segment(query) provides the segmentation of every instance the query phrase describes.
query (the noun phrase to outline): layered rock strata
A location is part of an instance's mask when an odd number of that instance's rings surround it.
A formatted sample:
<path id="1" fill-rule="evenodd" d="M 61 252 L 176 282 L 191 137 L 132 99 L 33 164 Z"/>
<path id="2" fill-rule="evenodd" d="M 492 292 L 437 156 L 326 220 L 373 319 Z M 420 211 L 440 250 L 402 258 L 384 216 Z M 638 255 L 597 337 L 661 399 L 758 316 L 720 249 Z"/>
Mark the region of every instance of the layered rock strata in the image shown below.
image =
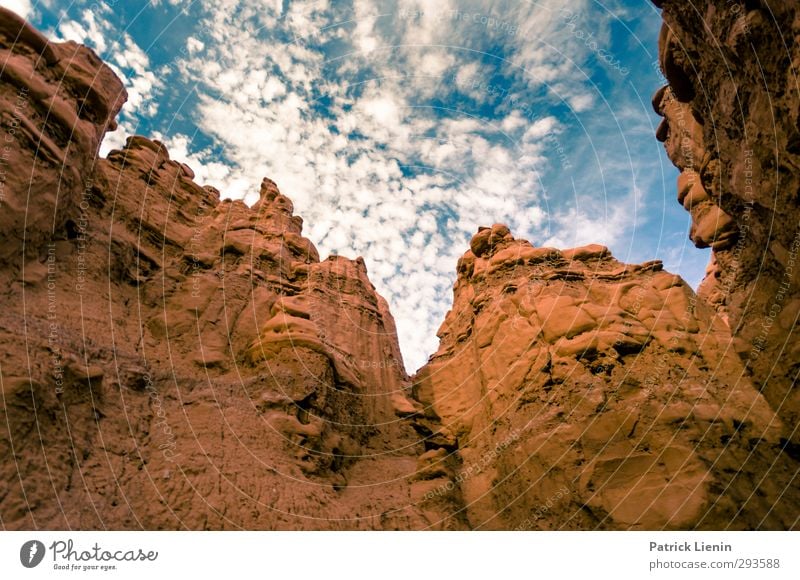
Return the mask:
<path id="1" fill-rule="evenodd" d="M 100 142 L 105 132 L 116 128 L 115 118 L 127 96 L 120 79 L 89 49 L 72 41 L 58 44 L 48 42 L 41 34 L 9 10 L 0 7 L 0 123 L 3 139 L 0 148 L 0 199 L 3 209 L 0 219 L 0 258 L 14 258 L 21 245 L 28 256 L 33 255 L 44 241 L 67 228 L 74 231 L 80 211 L 81 198 L 88 185 L 85 177 L 91 174 Z"/>
<path id="2" fill-rule="evenodd" d="M 799 503 L 797 464 L 784 450 L 781 438 L 785 426 L 748 377 L 730 345 L 728 329 L 679 277 L 664 271 L 659 261 L 636 265 L 624 265 L 613 258 L 606 247 L 596 245 L 561 251 L 516 240 L 503 224 L 480 230 L 459 262 L 453 307 L 439 331 L 440 349 L 415 378 L 414 394 L 425 406 L 425 415 L 452 436 L 451 452 L 439 455 L 439 465 L 451 464 L 451 470 L 430 483 L 432 501 L 457 482 L 470 527 L 496 529 L 694 529 L 787 528 L 797 525 Z"/>
<path id="3" fill-rule="evenodd" d="M 726 320 L 735 339 L 733 345 L 756 384 L 786 424 L 785 438 L 794 442 L 793 451 L 799 457 L 800 390 L 797 385 L 800 362 L 798 322 L 800 315 L 800 280 L 798 260 L 800 249 L 800 92 L 797 79 L 800 68 L 800 10 L 795 2 L 764 0 L 740 2 L 710 1 L 688 3 L 675 0 L 665 0 L 655 3 L 662 8 L 664 21 L 659 44 L 660 63 L 669 85 L 656 92 L 652 104 L 666 118 L 657 131 L 672 161 L 682 171 L 678 181 L 678 200 L 692 215 L 691 239 L 700 247 L 713 247 L 712 259 L 698 295 L 717 309 Z"/>
<path id="4" fill-rule="evenodd" d="M 761 382 L 757 365 L 743 365 L 729 342 L 735 327 L 739 354 L 748 338 L 737 324 L 736 301 L 712 299 L 710 277 L 699 300 L 679 278 L 662 271 L 660 263 L 621 265 L 601 246 L 562 250 L 532 247 L 500 225 L 480 230 L 458 266 L 454 306 L 440 330 L 441 347 L 415 378 L 406 376 L 389 307 L 370 283 L 363 260 L 335 256 L 322 261 L 289 200 L 266 178 L 253 208 L 196 183 L 191 168 L 172 159 L 163 144 L 137 135 L 105 159 L 97 159 L 98 145 L 126 98 L 122 84 L 90 50 L 72 43 L 52 44 L 12 13 L 0 8 L 0 121 L 9 146 L 0 153 L 0 286 L 4 291 L 0 322 L 0 470 L 0 521 L 5 529 L 592 529 L 797 528 L 798 502 L 791 407 L 777 404 L 779 388 Z M 739 217 L 707 178 L 703 163 L 682 176 L 682 200 L 696 213 L 692 236 L 699 245 L 712 245 L 721 272 L 727 252 L 742 240 Z M 659 132 L 677 160 L 685 159 L 673 125 L 691 98 L 676 81 L 655 100 L 669 121 Z M 696 112 L 682 130 L 698 156 L 710 148 L 708 130 Z M 668 57 L 663 64 L 673 82 L 679 57 Z M 731 295 L 762 283 L 744 280 Z M 667 2 L 664 14 L 684 15 Z"/>

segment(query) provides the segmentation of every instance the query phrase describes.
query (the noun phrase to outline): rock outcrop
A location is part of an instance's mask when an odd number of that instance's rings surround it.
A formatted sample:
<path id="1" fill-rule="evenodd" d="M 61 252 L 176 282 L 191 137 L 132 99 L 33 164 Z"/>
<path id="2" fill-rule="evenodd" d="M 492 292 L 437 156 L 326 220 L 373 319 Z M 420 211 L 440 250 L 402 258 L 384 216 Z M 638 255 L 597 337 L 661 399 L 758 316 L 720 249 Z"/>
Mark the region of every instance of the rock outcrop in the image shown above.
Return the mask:
<path id="1" fill-rule="evenodd" d="M 126 147 L 97 160 L 97 146 L 126 97 L 120 81 L 89 49 L 72 43 L 52 44 L 7 10 L 1 10 L 3 64 L 0 103 L 4 131 L 13 142 L 4 161 L 0 271 L 4 293 L 0 321 L 2 405 L 0 511 L 4 528 L 119 529 L 403 529 L 461 525 L 415 507 L 408 487 L 424 445 L 406 416 L 415 413 L 389 307 L 370 284 L 363 260 L 332 257 L 321 262 L 315 246 L 302 235 L 302 220 L 272 181 L 264 179 L 259 202 L 250 208 L 240 201 L 220 200 L 219 191 L 194 183 L 192 169 L 171 159 L 163 144 L 138 136 L 129 138 Z"/>
<path id="2" fill-rule="evenodd" d="M 656 93 L 652 104 L 665 118 L 658 130 L 658 138 L 664 142 L 671 161 L 682 171 L 678 181 L 678 199 L 692 215 L 691 239 L 700 247 L 713 247 L 712 260 L 698 294 L 725 318 L 735 339 L 733 345 L 756 384 L 785 423 L 785 438 L 793 442 L 793 453 L 800 457 L 800 390 L 797 385 L 800 368 L 800 347 L 798 319 L 800 315 L 800 280 L 798 258 L 800 247 L 800 93 L 797 80 L 800 67 L 800 10 L 795 2 L 764 0 L 741 2 L 706 1 L 690 3 L 666 0 L 655 3 L 664 9 L 659 49 L 661 65 L 669 84 Z"/>
<path id="3" fill-rule="evenodd" d="M 80 211 L 81 195 L 92 186 L 85 176 L 91 175 L 100 142 L 106 131 L 116 128 L 115 118 L 127 96 L 120 80 L 89 48 L 72 42 L 58 44 L 50 43 L 37 31 L 9 10 L 0 7 L 0 122 L 3 140 L 0 149 L 0 202 L 3 208 L 0 221 L 0 258 L 14 257 L 21 246 L 28 257 L 32 256 L 43 242 L 59 232 L 74 231 Z"/>
<path id="4" fill-rule="evenodd" d="M 786 528 L 795 525 L 800 502 L 797 486 L 797 463 L 784 452 L 780 437 L 784 426 L 748 377 L 729 345 L 728 329 L 679 277 L 663 271 L 659 261 L 629 266 L 616 261 L 605 247 L 596 245 L 561 251 L 514 239 L 505 225 L 482 229 L 472 238 L 471 249 L 459 261 L 453 308 L 439 331 L 440 348 L 415 379 L 414 392 L 429 419 L 442 422 L 442 430 L 452 435 L 451 448 L 437 457 L 439 465 L 452 467 L 433 481 L 427 499 L 436 500 L 445 490 L 459 488 L 471 528 L 530 529 L 688 529 Z"/>
<path id="5" fill-rule="evenodd" d="M 350 529 L 426 527 L 430 523 L 411 503 L 405 478 L 414 475 L 420 442 L 409 422 L 398 417 L 412 405 L 391 315 L 367 278 L 363 261 L 336 257 L 320 262 L 316 248 L 301 234 L 302 220 L 292 214 L 292 204 L 269 179 L 262 184 L 260 201 L 252 209 L 237 201 L 220 201 L 218 192 L 193 183 L 189 169 L 170 159 L 161 143 L 133 136 L 125 148 L 96 163 L 95 182 L 76 236 L 59 231 L 19 268 L 3 267 L 6 308 L 0 318 L 3 346 L 2 375 L 4 412 L 11 422 L 0 443 L 5 460 L 0 507 L 6 527 L 197 529 Z"/>
<path id="6" fill-rule="evenodd" d="M 459 263 L 453 308 L 440 328 L 440 349 L 413 379 L 406 375 L 389 306 L 370 283 L 363 259 L 321 258 L 289 200 L 269 178 L 262 181 L 259 200 L 252 208 L 195 182 L 192 169 L 172 159 L 162 142 L 132 135 L 124 147 L 99 160 L 98 146 L 126 98 L 122 84 L 91 50 L 73 43 L 53 44 L 13 14 L 0 7 L 0 114 L 5 143 L 0 151 L 0 346 L 0 523 L 8 529 L 794 529 L 800 512 L 790 372 L 798 360 L 789 341 L 784 359 L 775 342 L 792 337 L 790 288 L 761 356 L 779 361 L 777 383 L 766 382 L 760 361 L 740 360 L 744 345 L 759 345 L 742 326 L 754 321 L 743 300 L 750 291 L 758 307 L 795 258 L 787 232 L 797 202 L 783 188 L 783 229 L 765 276 L 726 278 L 732 260 L 754 259 L 770 216 L 765 196 L 753 210 L 753 240 L 742 245 L 741 216 L 731 193 L 714 181 L 717 169 L 732 163 L 733 138 L 714 141 L 696 100 L 696 86 L 677 72 L 686 68 L 669 33 L 662 36 L 663 65 L 674 87 L 660 91 L 655 104 L 669 119 L 658 133 L 681 168 L 681 200 L 693 213 L 695 243 L 713 246 L 720 280 L 736 280 L 724 297 L 710 276 L 699 299 L 680 278 L 663 271 L 660 263 L 621 265 L 602 245 L 566 250 L 533 247 L 501 225 L 480 229 Z M 766 137 L 759 132 L 752 158 L 766 164 Z M 664 2 L 667 20 L 687 17 L 681 8 Z M 778 174 L 795 180 L 791 156 Z"/>

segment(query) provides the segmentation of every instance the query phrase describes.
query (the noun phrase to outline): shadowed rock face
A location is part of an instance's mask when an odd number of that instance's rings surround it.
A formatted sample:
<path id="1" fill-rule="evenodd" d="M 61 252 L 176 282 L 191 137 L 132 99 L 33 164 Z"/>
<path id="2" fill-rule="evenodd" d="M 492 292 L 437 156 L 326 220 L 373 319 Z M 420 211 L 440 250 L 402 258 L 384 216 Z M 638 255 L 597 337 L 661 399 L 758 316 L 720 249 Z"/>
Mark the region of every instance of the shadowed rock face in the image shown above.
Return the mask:
<path id="1" fill-rule="evenodd" d="M 17 259 L 20 246 L 27 257 L 33 256 L 43 241 L 64 234 L 66 223 L 73 232 L 79 213 L 81 195 L 93 187 L 90 180 L 99 144 L 106 131 L 116 128 L 115 118 L 127 96 L 120 80 L 89 48 L 72 42 L 53 44 L 11 11 L 0 8 L 0 103 L 3 140 L 0 145 L 0 199 L 3 209 L 0 219 L 0 257 Z"/>
<path id="2" fill-rule="evenodd" d="M 781 450 L 781 422 L 748 377 L 729 345 L 728 329 L 680 278 L 663 271 L 659 261 L 629 266 L 616 261 L 605 247 L 596 245 L 564 251 L 536 247 L 512 237 L 505 225 L 480 230 L 459 263 L 453 306 L 439 332 L 440 348 L 415 379 L 414 391 L 429 418 L 437 418 L 454 439 L 455 474 L 441 473 L 432 498 L 452 480 L 459 482 L 471 528 L 563 529 L 782 528 L 794 526 L 800 500 L 795 484 L 796 462 Z M 769 471 L 769 482 L 760 477 Z"/>
<path id="3" fill-rule="evenodd" d="M 670 86 L 657 92 L 652 104 L 666 118 L 657 132 L 673 162 L 682 172 L 678 182 L 678 199 L 692 215 L 691 238 L 698 247 L 713 247 L 712 259 L 698 295 L 717 309 L 730 326 L 735 348 L 755 383 L 787 426 L 783 437 L 800 443 L 800 391 L 797 387 L 800 358 L 797 321 L 800 314 L 800 280 L 798 258 L 800 247 L 800 212 L 797 200 L 800 189 L 800 101 L 797 76 L 800 65 L 800 10 L 795 2 L 764 0 L 742 2 L 705 1 L 689 3 L 673 0 L 663 0 L 663 26 L 659 46 L 661 65 Z"/>
<path id="4" fill-rule="evenodd" d="M 459 263 L 454 304 L 440 331 L 441 348 L 412 380 L 405 372 L 389 307 L 370 282 L 363 260 L 334 257 L 321 261 L 289 199 L 267 178 L 253 208 L 194 182 L 192 169 L 171 159 L 163 144 L 137 135 L 105 159 L 96 158 L 98 145 L 126 97 L 120 81 L 85 46 L 49 43 L 17 17 L 0 8 L 0 121 L 15 145 L 2 159 L 0 285 L 4 292 L 0 320 L 0 523 L 7 529 L 511 529 L 795 528 L 798 524 L 797 464 L 784 445 L 790 426 L 779 407 L 769 405 L 730 346 L 730 328 L 678 278 L 661 270 L 661 264 L 621 265 L 600 245 L 561 251 L 516 240 L 503 224 L 479 230 Z M 683 195 L 698 212 L 692 239 L 714 247 L 719 260 L 739 240 L 735 212 L 717 199 L 700 166 L 690 166 Z M 683 113 L 687 87 L 662 92 L 656 104 L 670 119 Z M 709 135 L 699 122 L 685 127 L 698 154 L 708 148 Z M 683 155 L 669 125 L 660 131 L 678 160 Z M 733 321 L 736 310 L 724 300 L 712 304 Z"/>

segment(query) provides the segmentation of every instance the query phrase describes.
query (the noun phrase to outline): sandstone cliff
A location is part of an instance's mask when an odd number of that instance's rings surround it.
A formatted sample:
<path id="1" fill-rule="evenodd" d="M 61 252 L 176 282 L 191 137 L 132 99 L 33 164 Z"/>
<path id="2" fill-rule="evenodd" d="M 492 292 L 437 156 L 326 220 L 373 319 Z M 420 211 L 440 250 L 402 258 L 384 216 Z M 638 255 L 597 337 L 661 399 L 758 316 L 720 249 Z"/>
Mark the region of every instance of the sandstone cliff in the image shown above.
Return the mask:
<path id="1" fill-rule="evenodd" d="M 90 50 L 71 44 L 53 45 L 9 12 L 2 10 L 3 85 L 1 97 L 4 126 L 13 139 L 4 186 L 1 273 L 4 295 L 0 321 L 2 401 L 0 512 L 4 528 L 290 529 L 359 529 L 424 528 L 446 517 L 427 518 L 410 500 L 407 478 L 414 475 L 421 441 L 405 416 L 414 412 L 391 313 L 368 279 L 364 261 L 333 257 L 321 262 L 313 244 L 302 236 L 302 220 L 272 182 L 265 179 L 256 206 L 219 199 L 219 192 L 193 183 L 191 169 L 172 160 L 161 143 L 131 136 L 124 149 L 97 160 L 98 143 L 125 98 L 121 84 Z"/>
<path id="2" fill-rule="evenodd" d="M 636 265 L 620 264 L 603 245 L 560 251 L 515 239 L 504 225 L 481 229 L 460 261 L 453 306 L 439 332 L 440 349 L 415 378 L 415 392 L 429 417 L 440 421 L 453 438 L 453 453 L 442 453 L 438 462 L 452 469 L 432 482 L 428 500 L 439 499 L 451 480 L 459 484 L 468 521 L 472 528 L 529 529 L 690 529 L 785 528 L 795 525 L 800 503 L 796 477 L 798 464 L 781 449 L 782 423 L 749 379 L 729 345 L 728 329 L 680 278 L 663 271 L 660 261 Z"/>
<path id="3" fill-rule="evenodd" d="M 775 323 L 762 356 L 781 361 L 777 387 L 766 386 L 757 364 L 739 360 L 745 344 L 760 344 L 743 330 L 751 316 L 741 300 L 781 283 L 789 264 L 738 281 L 723 299 L 712 274 L 698 299 L 681 279 L 663 271 L 660 264 L 621 265 L 601 246 L 562 250 L 534 247 L 499 225 L 479 230 L 459 264 L 453 307 L 440 331 L 441 347 L 415 378 L 406 376 L 389 307 L 370 283 L 364 262 L 334 256 L 322 261 L 288 198 L 267 178 L 253 208 L 194 182 L 192 169 L 171 159 L 163 144 L 138 135 L 102 160 L 96 150 L 126 97 L 121 81 L 88 49 L 71 43 L 52 44 L 13 14 L 0 8 L 0 121 L 9 146 L 0 152 L 0 277 L 4 291 L 0 320 L 0 458 L 0 520 L 5 529 L 583 529 L 796 528 L 800 512 L 795 448 L 787 443 L 796 425 L 791 405 L 780 405 L 779 391 L 791 394 L 790 372 L 798 356 L 778 356 L 795 326 Z M 681 179 L 681 198 L 695 214 L 694 241 L 715 247 L 716 275 L 723 277 L 727 256 L 741 239 L 741 217 L 707 176 L 709 163 L 689 167 Z M 655 104 L 669 119 L 658 133 L 679 163 L 683 157 L 673 120 L 693 108 L 683 126 L 698 157 L 733 164 L 732 147 L 716 149 L 674 70 L 681 58 L 665 55 L 663 65 L 675 87 L 660 92 Z M 666 21 L 688 16 L 666 2 Z M 661 53 L 674 54 L 669 34 L 664 34 Z M 755 240 L 739 253 L 750 256 L 759 250 Z M 789 239 L 780 238 L 788 261 L 793 250 Z M 762 229 L 773 211 L 751 221 Z M 698 44 L 700 62 L 715 62 Z M 788 196 L 786 217 L 798 204 Z"/>
<path id="4" fill-rule="evenodd" d="M 726 319 L 735 338 L 733 345 L 755 382 L 786 425 L 784 437 L 794 442 L 791 451 L 799 457 L 800 389 L 796 388 L 800 366 L 800 341 L 797 336 L 800 313 L 800 281 L 798 259 L 800 248 L 800 92 L 797 75 L 800 64 L 800 12 L 796 2 L 765 0 L 741 2 L 710 1 L 688 3 L 675 0 L 661 0 L 664 21 L 659 44 L 661 66 L 670 85 L 655 94 L 652 104 L 666 118 L 657 132 L 673 162 L 682 172 L 678 182 L 678 200 L 692 215 L 692 240 L 700 247 L 713 247 L 713 256 L 699 294 Z"/>
<path id="5" fill-rule="evenodd" d="M 3 205 L 0 233 L 0 259 L 15 258 L 21 245 L 29 257 L 57 231 L 62 232 L 67 224 L 73 229 L 80 213 L 81 194 L 86 186 L 86 177 L 92 174 L 99 144 L 105 132 L 116 128 L 115 118 L 127 96 L 120 79 L 89 49 L 73 42 L 51 44 L 37 31 L 23 22 L 12 12 L 0 8 L 0 67 L 3 141 L 0 150 L 0 199 Z"/>

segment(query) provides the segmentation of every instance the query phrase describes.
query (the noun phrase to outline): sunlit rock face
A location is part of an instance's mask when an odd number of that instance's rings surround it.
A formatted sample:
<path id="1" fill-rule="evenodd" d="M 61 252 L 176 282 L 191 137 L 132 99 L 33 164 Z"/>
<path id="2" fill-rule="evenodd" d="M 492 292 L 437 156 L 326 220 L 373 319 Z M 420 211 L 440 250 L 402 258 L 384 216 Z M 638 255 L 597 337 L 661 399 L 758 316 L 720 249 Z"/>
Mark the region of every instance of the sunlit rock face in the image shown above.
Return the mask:
<path id="1" fill-rule="evenodd" d="M 363 261 L 336 257 L 321 262 L 313 244 L 302 236 L 302 219 L 293 215 L 291 201 L 268 179 L 262 184 L 260 200 L 252 209 L 239 201 L 219 200 L 219 192 L 193 183 L 191 169 L 171 160 L 162 143 L 132 136 L 125 147 L 95 162 L 92 196 L 81 219 L 87 227 L 72 239 L 67 231 L 44 244 L 19 270 L 10 261 L 1 268 L 8 292 L 2 318 L 4 415 L 9 421 L 1 439 L 5 485 L 0 505 L 6 527 L 194 529 L 345 529 L 425 528 L 445 518 L 429 518 L 411 502 L 409 483 L 424 447 L 406 416 L 415 413 L 390 312 L 369 281 Z"/>
<path id="2" fill-rule="evenodd" d="M 0 518 L 7 529 L 763 529 L 787 529 L 798 525 L 797 464 L 786 441 L 794 425 L 790 411 L 774 402 L 780 381 L 759 393 L 761 361 L 741 363 L 742 344 L 757 346 L 737 320 L 747 321 L 742 292 L 780 280 L 773 261 L 770 276 L 743 278 L 722 295 L 726 260 L 742 241 L 742 216 L 702 161 L 723 142 L 713 139 L 686 82 L 660 92 L 655 104 L 668 118 L 658 133 L 681 168 L 681 201 L 694 213 L 693 240 L 714 248 L 719 281 L 710 276 L 699 297 L 658 262 L 622 265 L 601 245 L 558 251 L 516 239 L 504 224 L 480 229 L 458 264 L 453 307 L 440 329 L 440 348 L 415 378 L 406 376 L 390 309 L 371 283 L 363 259 L 320 258 L 289 198 L 265 178 L 252 208 L 195 182 L 192 168 L 174 160 L 161 142 L 137 135 L 101 160 L 97 148 L 126 98 L 121 82 L 90 50 L 72 43 L 51 44 L 19 18 L 0 8 L 1 71 L 0 118 L 14 146 L 2 152 L 0 362 Z M 767 246 L 787 272 L 793 250 L 782 229 L 780 245 Z M 771 332 L 791 337 L 789 293 Z M 770 333 L 762 357 L 775 356 L 785 380 L 790 366 Z M 762 236 L 766 209 L 753 212 L 753 231 Z M 736 259 L 755 259 L 757 244 L 747 242 Z M 763 142 L 751 158 L 766 164 Z M 669 72 L 682 62 L 677 56 L 663 65 Z"/>
<path id="3" fill-rule="evenodd" d="M 479 230 L 459 264 L 453 306 L 439 332 L 440 348 L 415 379 L 414 391 L 429 418 L 441 421 L 443 431 L 450 434 L 457 470 L 440 475 L 430 499 L 438 500 L 437 490 L 459 487 L 470 527 L 510 529 L 653 529 L 783 527 L 794 525 L 800 499 L 793 483 L 797 465 L 781 448 L 782 422 L 745 374 L 742 364 L 730 348 L 727 327 L 680 278 L 662 270 L 660 261 L 628 266 L 615 260 L 605 247 L 596 245 L 561 251 L 514 239 L 504 225 Z M 777 476 L 768 483 L 757 483 L 765 471 Z"/>
<path id="4" fill-rule="evenodd" d="M 258 202 L 251 208 L 240 201 L 220 200 L 219 191 L 194 183 L 192 169 L 171 159 L 162 143 L 136 135 L 105 159 L 97 159 L 98 145 L 126 98 L 121 82 L 89 49 L 72 43 L 52 44 L 14 15 L 0 10 L 0 47 L 4 65 L 0 101 L 4 126 L 15 141 L 4 161 L 1 274 L 5 297 L 0 319 L 2 406 L 0 512 L 6 528 L 119 529 L 369 529 L 461 527 L 431 510 L 425 515 L 410 499 L 410 481 L 425 447 L 407 417 L 415 412 L 389 308 L 370 283 L 363 260 L 334 257 L 321 262 L 315 246 L 302 235 L 302 220 L 274 182 L 264 179 Z"/>
<path id="5" fill-rule="evenodd" d="M 677 185 L 678 199 L 692 215 L 691 239 L 700 247 L 713 247 L 712 259 L 698 295 L 726 318 L 735 339 L 733 345 L 755 382 L 787 427 L 783 437 L 794 442 L 792 452 L 797 455 L 800 413 L 798 317 L 800 313 L 800 279 L 798 261 L 800 246 L 800 211 L 797 204 L 800 185 L 800 96 L 797 87 L 797 72 L 800 65 L 800 12 L 796 3 L 761 0 L 744 2 L 703 1 L 690 3 L 663 0 L 663 26 L 659 46 L 661 66 L 670 85 L 655 94 L 653 105 L 666 118 L 657 132 L 674 164 L 682 171 Z"/>

